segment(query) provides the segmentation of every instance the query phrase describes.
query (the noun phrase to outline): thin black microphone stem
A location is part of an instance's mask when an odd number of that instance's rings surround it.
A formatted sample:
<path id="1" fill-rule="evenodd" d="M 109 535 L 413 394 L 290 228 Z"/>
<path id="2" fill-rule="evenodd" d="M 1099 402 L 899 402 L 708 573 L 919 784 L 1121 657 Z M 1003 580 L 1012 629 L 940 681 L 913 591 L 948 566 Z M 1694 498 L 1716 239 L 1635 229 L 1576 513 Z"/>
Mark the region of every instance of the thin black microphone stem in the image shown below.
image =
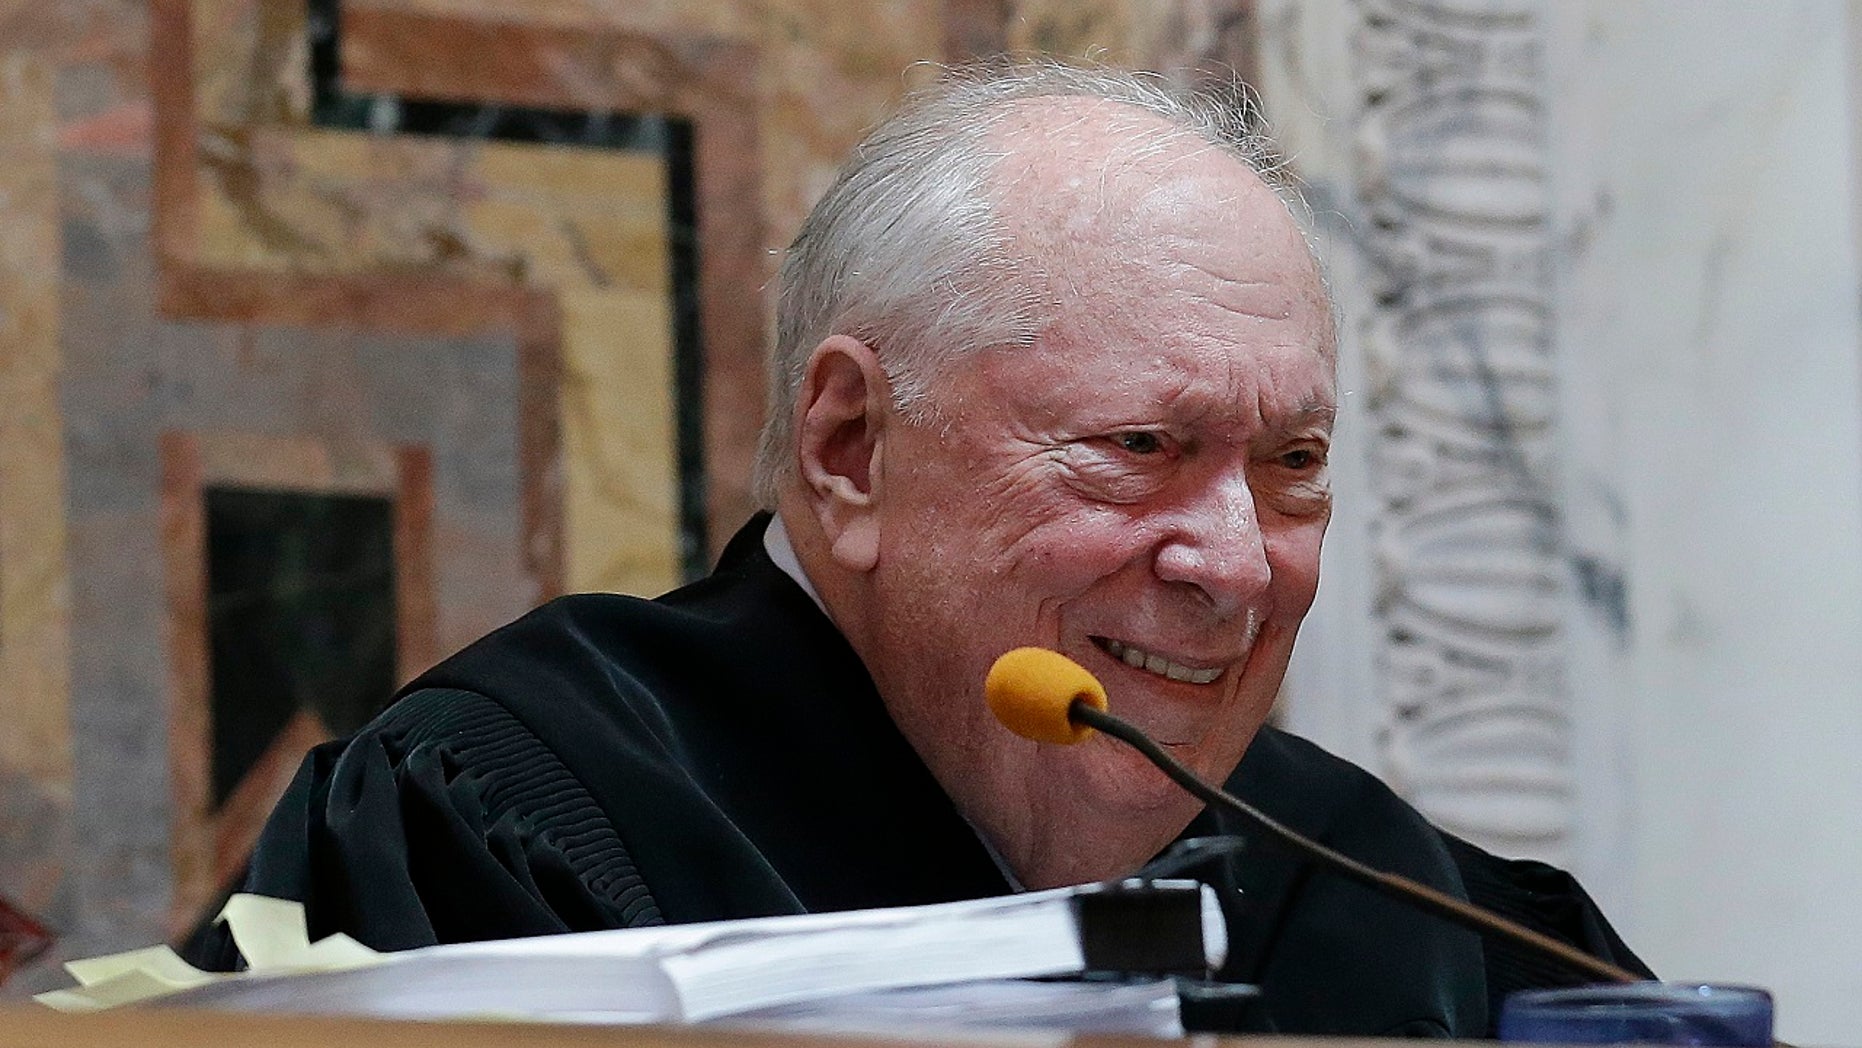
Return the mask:
<path id="1" fill-rule="evenodd" d="M 1206 803 L 1232 810 L 1285 846 L 1356 882 L 1477 932 L 1500 937 L 1556 960 L 1577 971 L 1601 980 L 1621 983 L 1642 982 L 1644 977 L 1592 956 L 1572 946 L 1401 875 L 1379 871 L 1300 834 L 1225 791 L 1202 781 L 1134 726 L 1077 698 L 1068 710 L 1069 719 L 1117 739 L 1139 751 L 1176 783 Z"/>

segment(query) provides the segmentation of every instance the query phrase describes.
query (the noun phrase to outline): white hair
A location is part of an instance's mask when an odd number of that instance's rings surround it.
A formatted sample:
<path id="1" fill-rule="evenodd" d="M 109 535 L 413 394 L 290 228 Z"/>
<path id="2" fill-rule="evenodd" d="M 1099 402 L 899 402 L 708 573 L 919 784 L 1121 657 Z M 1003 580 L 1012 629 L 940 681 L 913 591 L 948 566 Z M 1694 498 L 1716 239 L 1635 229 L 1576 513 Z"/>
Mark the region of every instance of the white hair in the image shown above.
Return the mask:
<path id="1" fill-rule="evenodd" d="M 765 508 L 774 508 L 783 483 L 794 468 L 794 411 L 812 349 L 830 335 L 844 334 L 872 346 L 891 384 L 895 408 L 915 422 L 928 416 L 930 384 L 940 369 L 964 354 L 992 347 L 1031 344 L 1047 322 L 1038 291 L 1025 279 L 996 215 L 988 182 L 1000 153 L 990 134 L 1019 101 L 1044 98 L 1089 98 L 1123 104 L 1165 119 L 1182 133 L 1225 150 L 1258 174 L 1299 215 L 1302 206 L 1284 177 L 1248 92 L 1237 83 L 1227 99 L 1186 91 L 1153 74 L 1022 58 L 952 69 L 865 136 L 805 220 L 780 267 L 776 341 L 768 363 L 768 409 L 755 464 L 755 495 Z"/>

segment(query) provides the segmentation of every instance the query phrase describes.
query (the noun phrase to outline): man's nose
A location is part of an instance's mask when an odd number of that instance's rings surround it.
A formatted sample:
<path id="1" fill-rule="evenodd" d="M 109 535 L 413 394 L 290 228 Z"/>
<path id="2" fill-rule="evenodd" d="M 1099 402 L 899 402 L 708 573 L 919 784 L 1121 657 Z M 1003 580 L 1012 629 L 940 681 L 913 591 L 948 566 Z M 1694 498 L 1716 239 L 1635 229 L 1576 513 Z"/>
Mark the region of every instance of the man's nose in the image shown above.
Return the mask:
<path id="1" fill-rule="evenodd" d="M 1217 479 L 1175 513 L 1155 556 L 1155 572 L 1161 580 L 1193 586 L 1217 613 L 1225 617 L 1244 613 L 1267 587 L 1272 575 L 1255 497 L 1245 476 L 1239 470 Z"/>

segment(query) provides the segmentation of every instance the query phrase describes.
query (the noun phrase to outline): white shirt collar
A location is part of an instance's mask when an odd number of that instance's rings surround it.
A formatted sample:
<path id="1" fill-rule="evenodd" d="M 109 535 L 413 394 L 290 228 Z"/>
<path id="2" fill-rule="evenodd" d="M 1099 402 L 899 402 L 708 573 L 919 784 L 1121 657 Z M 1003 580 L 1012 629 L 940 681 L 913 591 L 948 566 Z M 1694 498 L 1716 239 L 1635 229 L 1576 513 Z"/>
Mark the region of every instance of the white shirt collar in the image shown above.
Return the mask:
<path id="1" fill-rule="evenodd" d="M 795 552 L 780 514 L 774 514 L 763 536 L 763 544 L 766 552 L 778 568 L 796 582 L 823 613 L 827 615 L 827 610 L 817 590 L 807 576 Z"/>
<path id="2" fill-rule="evenodd" d="M 774 514 L 762 537 L 765 551 L 780 570 L 795 581 L 825 615 L 827 610 L 818 592 L 807 576 L 794 550 L 781 516 Z M 1019 892 L 1025 890 L 1012 869 L 985 835 L 966 819 L 988 855 L 1004 876 L 1013 890 Z"/>

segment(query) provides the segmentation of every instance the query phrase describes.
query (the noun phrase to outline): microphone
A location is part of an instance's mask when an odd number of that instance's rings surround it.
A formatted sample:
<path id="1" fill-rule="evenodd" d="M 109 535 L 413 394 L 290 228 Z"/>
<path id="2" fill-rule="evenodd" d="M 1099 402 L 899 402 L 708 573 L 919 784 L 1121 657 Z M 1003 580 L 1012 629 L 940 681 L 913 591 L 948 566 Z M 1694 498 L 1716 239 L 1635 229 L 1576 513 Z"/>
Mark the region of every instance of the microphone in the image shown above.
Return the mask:
<path id="1" fill-rule="evenodd" d="M 1047 649 L 1023 647 L 1005 653 L 993 664 L 984 684 L 989 710 L 1012 732 L 1038 742 L 1070 745 L 1102 732 L 1134 748 L 1173 781 L 1200 800 L 1234 812 L 1286 848 L 1317 863 L 1321 867 L 1403 903 L 1482 934 L 1499 937 L 1554 960 L 1589 977 L 1616 983 L 1644 982 L 1644 977 L 1485 909 L 1401 875 L 1377 870 L 1292 830 L 1242 800 L 1200 779 L 1134 726 L 1108 712 L 1105 688 L 1091 672 L 1065 656 Z"/>
<path id="2" fill-rule="evenodd" d="M 1103 685 L 1091 672 L 1060 653 L 1045 648 L 1025 647 L 1012 650 L 997 659 L 984 680 L 985 699 L 992 714 L 1015 734 L 1040 742 L 1067 745 L 1083 741 L 1094 733 L 1094 729 L 1071 718 L 1071 707 L 1076 700 L 1103 713 L 1109 704 Z"/>

